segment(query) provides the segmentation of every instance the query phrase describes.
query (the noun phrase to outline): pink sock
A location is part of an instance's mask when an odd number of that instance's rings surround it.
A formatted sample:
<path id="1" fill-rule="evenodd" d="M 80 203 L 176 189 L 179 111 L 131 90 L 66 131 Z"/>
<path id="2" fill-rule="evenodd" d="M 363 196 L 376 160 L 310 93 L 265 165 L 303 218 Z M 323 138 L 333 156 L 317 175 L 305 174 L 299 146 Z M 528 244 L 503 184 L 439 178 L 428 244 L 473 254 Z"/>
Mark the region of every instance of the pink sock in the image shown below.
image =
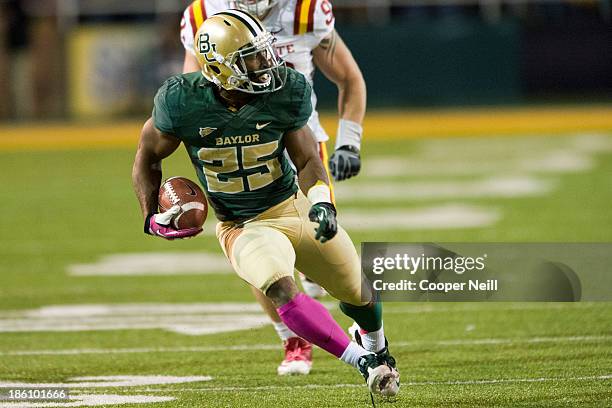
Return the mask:
<path id="1" fill-rule="evenodd" d="M 340 358 L 350 343 L 348 336 L 334 320 L 326 308 L 318 302 L 302 293 L 299 293 L 296 297 L 286 304 L 276 310 L 283 321 L 291 330 L 304 339 L 318 346 L 339 358 Z"/>

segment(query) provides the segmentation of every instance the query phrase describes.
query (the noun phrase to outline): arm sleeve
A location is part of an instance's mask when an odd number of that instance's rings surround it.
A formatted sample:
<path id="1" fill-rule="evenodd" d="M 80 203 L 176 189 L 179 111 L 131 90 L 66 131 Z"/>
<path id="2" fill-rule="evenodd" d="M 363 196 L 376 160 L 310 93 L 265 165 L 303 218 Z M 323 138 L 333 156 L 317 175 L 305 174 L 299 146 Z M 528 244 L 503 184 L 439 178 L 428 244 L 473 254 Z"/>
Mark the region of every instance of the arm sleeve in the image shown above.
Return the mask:
<path id="1" fill-rule="evenodd" d="M 320 42 L 329 35 L 334 30 L 335 22 L 331 0 L 316 0 L 314 15 L 313 36 Z"/>
<path id="2" fill-rule="evenodd" d="M 167 99 L 168 93 L 168 83 L 166 82 L 158 91 L 154 99 L 154 105 L 152 115 L 154 126 L 163 133 L 171 134 L 175 133 L 172 116 L 169 108 Z"/>

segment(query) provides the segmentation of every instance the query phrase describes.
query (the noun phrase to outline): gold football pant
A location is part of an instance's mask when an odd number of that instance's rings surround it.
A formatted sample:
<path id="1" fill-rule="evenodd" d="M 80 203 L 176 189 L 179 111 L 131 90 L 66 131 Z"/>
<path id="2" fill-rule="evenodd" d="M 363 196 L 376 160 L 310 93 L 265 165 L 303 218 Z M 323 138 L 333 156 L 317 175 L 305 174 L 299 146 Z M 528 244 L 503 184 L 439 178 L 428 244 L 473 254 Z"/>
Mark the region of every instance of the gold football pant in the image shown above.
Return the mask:
<path id="1" fill-rule="evenodd" d="M 254 219 L 242 224 L 236 224 L 232 222 L 221 222 L 217 224 L 217 236 L 224 251 L 238 275 L 244 280 L 264 293 L 276 282 L 283 277 L 293 277 L 294 268 L 327 290 L 329 294 L 341 301 L 355 305 L 363 305 L 369 302 L 362 300 L 362 277 L 359 258 L 351 240 L 345 230 L 339 226 L 337 236 L 323 244 L 316 240 L 314 231 L 316 224 L 309 221 L 308 214 L 311 205 L 309 200 L 299 192 L 283 202 L 267 210 Z"/>

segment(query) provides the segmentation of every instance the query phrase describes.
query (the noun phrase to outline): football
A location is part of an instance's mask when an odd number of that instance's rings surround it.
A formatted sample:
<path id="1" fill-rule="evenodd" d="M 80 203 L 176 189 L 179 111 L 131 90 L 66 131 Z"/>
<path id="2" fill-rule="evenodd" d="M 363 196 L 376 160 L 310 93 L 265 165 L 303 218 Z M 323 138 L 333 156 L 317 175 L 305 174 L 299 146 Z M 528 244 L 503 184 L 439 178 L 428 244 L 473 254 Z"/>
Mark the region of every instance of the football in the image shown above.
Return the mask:
<path id="1" fill-rule="evenodd" d="M 201 227 L 207 218 L 208 206 L 205 194 L 197 184 L 187 178 L 181 177 L 171 177 L 162 184 L 159 191 L 158 202 L 160 212 L 165 212 L 175 205 L 181 206 L 181 212 L 172 220 L 172 226 L 177 229 L 181 229 L 197 227 Z"/>

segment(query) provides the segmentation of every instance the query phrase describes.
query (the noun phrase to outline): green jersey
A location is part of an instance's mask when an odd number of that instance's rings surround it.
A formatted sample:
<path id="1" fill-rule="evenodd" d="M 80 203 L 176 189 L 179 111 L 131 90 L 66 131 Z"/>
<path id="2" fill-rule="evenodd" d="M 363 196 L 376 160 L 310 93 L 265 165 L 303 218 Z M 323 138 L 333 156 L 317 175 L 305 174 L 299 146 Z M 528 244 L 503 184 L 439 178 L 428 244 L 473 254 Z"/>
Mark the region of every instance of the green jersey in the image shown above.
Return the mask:
<path id="1" fill-rule="evenodd" d="M 295 174 L 284 153 L 283 134 L 301 128 L 307 123 L 312 111 L 310 86 L 303 75 L 287 67 L 287 74 L 285 86 L 276 92 L 258 95 L 238 111 L 232 111 L 219 101 L 214 93 L 215 85 L 206 80 L 200 72 L 178 75 L 167 80 L 158 91 L 155 97 L 153 116 L 155 127 L 163 132 L 174 136 L 183 142 L 218 219 L 222 221 L 248 219 L 283 201 L 296 192 Z"/>

